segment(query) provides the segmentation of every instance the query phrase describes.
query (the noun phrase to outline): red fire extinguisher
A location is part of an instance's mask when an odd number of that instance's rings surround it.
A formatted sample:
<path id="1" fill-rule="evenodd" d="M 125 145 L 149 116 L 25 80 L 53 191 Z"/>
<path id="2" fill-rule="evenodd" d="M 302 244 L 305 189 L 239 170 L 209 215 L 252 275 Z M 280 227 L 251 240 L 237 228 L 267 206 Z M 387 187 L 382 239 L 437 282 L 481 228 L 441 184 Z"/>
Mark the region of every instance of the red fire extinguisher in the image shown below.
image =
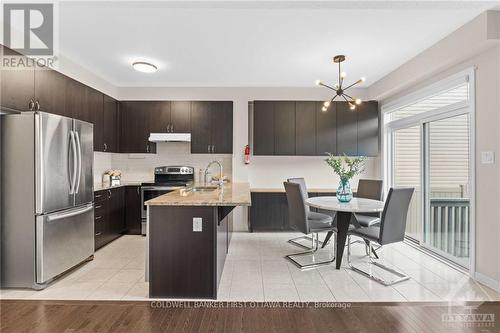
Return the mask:
<path id="1" fill-rule="evenodd" d="M 250 149 L 249 145 L 246 145 L 244 151 L 244 160 L 245 164 L 249 164 L 250 162 Z"/>

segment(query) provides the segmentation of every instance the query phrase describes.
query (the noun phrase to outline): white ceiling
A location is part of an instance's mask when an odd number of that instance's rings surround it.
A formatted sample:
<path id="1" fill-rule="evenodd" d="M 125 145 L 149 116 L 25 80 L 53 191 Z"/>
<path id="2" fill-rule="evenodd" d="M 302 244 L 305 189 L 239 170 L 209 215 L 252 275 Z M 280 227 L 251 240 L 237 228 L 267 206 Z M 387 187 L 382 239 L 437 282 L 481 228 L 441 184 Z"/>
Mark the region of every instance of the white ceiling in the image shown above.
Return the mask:
<path id="1" fill-rule="evenodd" d="M 337 70 L 331 62 L 332 55 L 341 53 L 347 56 L 345 67 L 348 83 L 362 76 L 368 77 L 365 87 L 376 81 L 485 10 L 492 3 L 436 4 L 353 2 L 314 1 L 307 2 L 243 1 L 221 2 L 198 1 L 166 2 L 61 2 L 59 8 L 59 33 L 60 53 L 117 86 L 195 86 L 200 87 L 265 86 L 313 86 L 316 79 L 332 82 L 336 80 Z M 153 74 L 138 73 L 130 65 L 133 60 L 148 60 L 157 64 L 160 70 Z"/>

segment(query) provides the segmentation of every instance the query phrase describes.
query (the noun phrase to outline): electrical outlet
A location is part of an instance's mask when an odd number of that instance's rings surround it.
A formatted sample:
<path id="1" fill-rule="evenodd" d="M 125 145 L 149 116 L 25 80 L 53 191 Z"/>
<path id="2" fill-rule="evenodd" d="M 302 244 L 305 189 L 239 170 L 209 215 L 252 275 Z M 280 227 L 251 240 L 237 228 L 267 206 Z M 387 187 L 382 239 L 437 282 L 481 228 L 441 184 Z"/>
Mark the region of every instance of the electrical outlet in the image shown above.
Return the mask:
<path id="1" fill-rule="evenodd" d="M 193 232 L 202 232 L 202 218 L 196 217 L 194 218 L 193 219 Z"/>
<path id="2" fill-rule="evenodd" d="M 495 155 L 493 151 L 485 151 L 481 152 L 481 163 L 484 164 L 494 164 L 495 162 Z"/>

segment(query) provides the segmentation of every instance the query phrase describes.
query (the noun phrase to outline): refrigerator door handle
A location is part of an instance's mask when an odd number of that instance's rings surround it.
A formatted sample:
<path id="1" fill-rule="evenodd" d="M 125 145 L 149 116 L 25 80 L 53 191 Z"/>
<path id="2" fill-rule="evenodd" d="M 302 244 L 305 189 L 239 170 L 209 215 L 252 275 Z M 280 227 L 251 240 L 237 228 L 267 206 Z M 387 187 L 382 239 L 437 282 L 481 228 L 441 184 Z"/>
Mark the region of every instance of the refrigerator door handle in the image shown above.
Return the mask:
<path id="1" fill-rule="evenodd" d="M 75 210 L 73 210 L 67 213 L 56 214 L 50 215 L 47 217 L 47 221 L 53 221 L 67 218 L 79 215 L 87 212 L 93 209 L 93 203 L 82 208 Z"/>
<path id="2" fill-rule="evenodd" d="M 77 150 L 76 146 L 75 133 L 74 131 L 70 131 L 71 145 L 71 149 L 73 157 L 73 171 L 71 175 L 70 174 L 71 181 L 70 194 L 75 194 L 76 179 L 77 169 Z"/>
<path id="3" fill-rule="evenodd" d="M 76 186 L 75 193 L 76 195 L 79 191 L 80 183 L 81 179 L 82 167 L 82 153 L 80 140 L 79 133 L 75 131 L 76 143 L 77 148 L 78 152 L 78 169 L 77 173 L 78 175 L 76 178 Z"/>

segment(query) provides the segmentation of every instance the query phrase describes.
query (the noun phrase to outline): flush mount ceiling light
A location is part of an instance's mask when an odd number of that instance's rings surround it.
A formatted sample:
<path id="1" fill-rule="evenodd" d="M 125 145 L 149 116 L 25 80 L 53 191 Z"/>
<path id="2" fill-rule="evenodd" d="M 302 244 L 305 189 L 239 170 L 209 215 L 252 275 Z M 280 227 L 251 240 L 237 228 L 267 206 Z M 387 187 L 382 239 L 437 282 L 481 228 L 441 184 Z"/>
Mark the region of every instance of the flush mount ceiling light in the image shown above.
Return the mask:
<path id="1" fill-rule="evenodd" d="M 156 65 L 147 62 L 141 61 L 135 61 L 137 62 L 133 62 L 132 65 L 134 69 L 140 72 L 147 73 L 153 73 L 157 71 L 158 69 Z"/>
<path id="2" fill-rule="evenodd" d="M 318 86 L 322 86 L 333 90 L 336 94 L 332 97 L 330 101 L 325 101 L 323 104 L 322 111 L 327 111 L 331 103 L 338 97 L 342 98 L 348 103 L 351 110 L 356 110 L 356 105 L 360 105 L 363 101 L 361 99 L 352 97 L 344 92 L 348 89 L 356 85 L 365 81 L 364 76 L 357 81 L 351 84 L 346 87 L 345 88 L 343 84 L 346 73 L 341 71 L 341 63 L 346 59 L 344 55 L 336 55 L 333 59 L 333 63 L 338 63 L 339 73 L 338 83 L 336 83 L 333 87 L 325 84 L 321 81 L 317 79 L 316 83 Z"/>

